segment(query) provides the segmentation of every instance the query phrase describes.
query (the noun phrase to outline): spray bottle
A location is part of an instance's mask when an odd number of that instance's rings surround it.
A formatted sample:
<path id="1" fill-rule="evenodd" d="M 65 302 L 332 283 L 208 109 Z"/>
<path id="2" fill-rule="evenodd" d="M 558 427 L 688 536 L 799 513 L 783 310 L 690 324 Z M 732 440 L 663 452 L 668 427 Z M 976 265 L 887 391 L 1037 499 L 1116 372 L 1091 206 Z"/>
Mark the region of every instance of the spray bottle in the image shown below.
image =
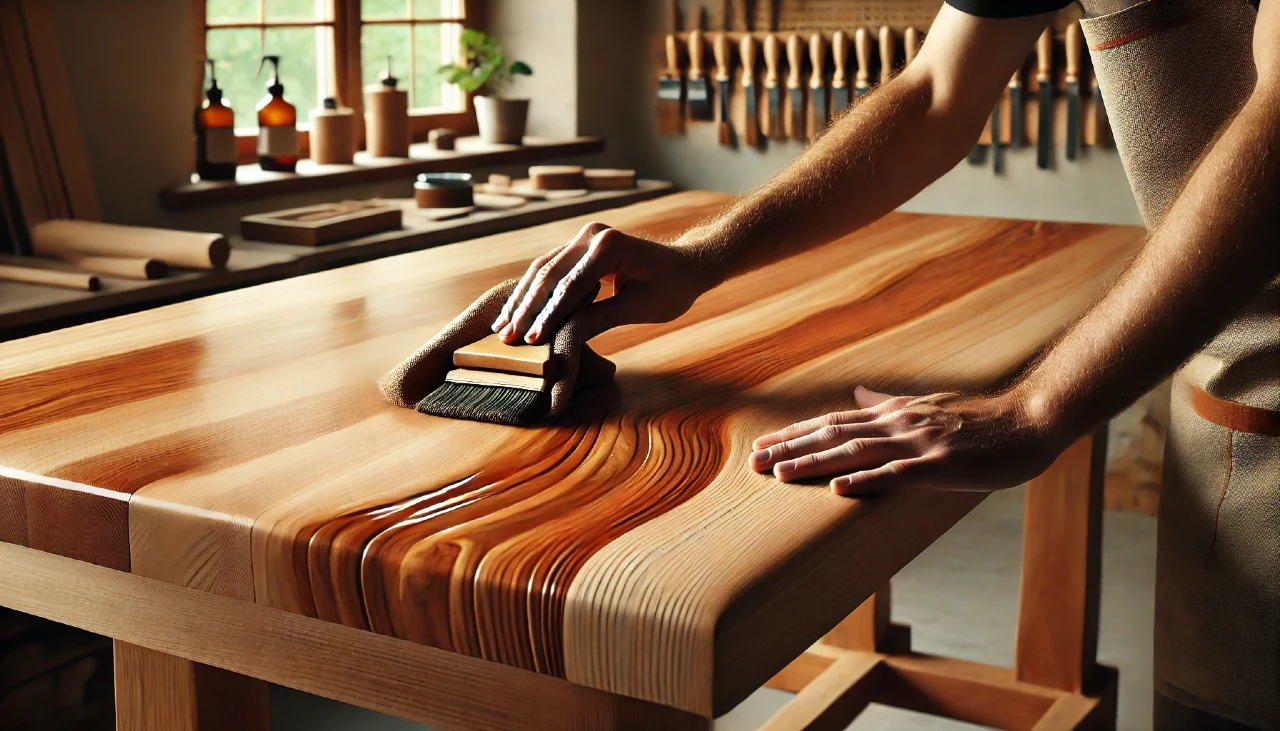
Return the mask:
<path id="1" fill-rule="evenodd" d="M 206 90 L 206 99 L 194 115 L 194 127 L 197 154 L 196 171 L 201 180 L 236 180 L 237 153 L 234 129 L 234 112 L 223 98 L 223 94 L 217 83 L 214 59 L 205 59 L 210 83 Z"/>
<path id="2" fill-rule="evenodd" d="M 295 106 L 283 99 L 284 88 L 279 79 L 279 55 L 263 55 L 258 72 L 259 77 L 266 63 L 272 63 L 272 79 L 267 88 L 267 95 L 258 103 L 257 112 L 259 131 L 257 150 L 260 167 L 267 171 L 295 172 L 299 151 L 296 127 L 297 112 Z"/>

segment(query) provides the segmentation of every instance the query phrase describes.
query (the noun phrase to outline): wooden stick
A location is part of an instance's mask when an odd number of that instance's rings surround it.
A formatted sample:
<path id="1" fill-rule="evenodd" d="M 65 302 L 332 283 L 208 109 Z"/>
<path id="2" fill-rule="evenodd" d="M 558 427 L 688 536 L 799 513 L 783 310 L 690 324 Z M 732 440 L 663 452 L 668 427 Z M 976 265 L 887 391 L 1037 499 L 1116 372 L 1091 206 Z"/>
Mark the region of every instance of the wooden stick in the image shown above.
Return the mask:
<path id="1" fill-rule="evenodd" d="M 227 241 L 221 234 L 178 231 L 79 221 L 56 220 L 45 222 L 33 227 L 31 233 L 33 250 L 36 254 L 62 258 L 93 256 L 97 257 L 152 258 L 160 259 L 171 266 L 199 269 L 220 269 L 226 265 L 231 250 Z"/>
<path id="2" fill-rule="evenodd" d="M 0 264 L 0 280 L 66 288 L 87 291 L 98 291 L 101 287 L 99 278 L 93 274 L 29 267 Z"/>
<path id="3" fill-rule="evenodd" d="M 168 275 L 168 266 L 164 261 L 152 258 L 87 256 L 85 257 L 69 257 L 66 261 L 84 271 L 107 275 L 120 278 L 138 280 L 151 280 L 163 278 Z"/>

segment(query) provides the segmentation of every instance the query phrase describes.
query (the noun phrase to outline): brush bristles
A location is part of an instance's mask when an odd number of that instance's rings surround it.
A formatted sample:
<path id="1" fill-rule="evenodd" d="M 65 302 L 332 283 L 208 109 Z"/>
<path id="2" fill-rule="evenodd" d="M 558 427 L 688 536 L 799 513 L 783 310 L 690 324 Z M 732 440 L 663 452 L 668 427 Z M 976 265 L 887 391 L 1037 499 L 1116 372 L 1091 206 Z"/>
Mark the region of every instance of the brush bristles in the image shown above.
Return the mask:
<path id="1" fill-rule="evenodd" d="M 416 404 L 416 410 L 422 413 L 448 418 L 469 420 L 506 425 L 521 426 L 531 423 L 546 414 L 549 407 L 545 393 L 522 389 L 457 383 L 447 381 Z"/>

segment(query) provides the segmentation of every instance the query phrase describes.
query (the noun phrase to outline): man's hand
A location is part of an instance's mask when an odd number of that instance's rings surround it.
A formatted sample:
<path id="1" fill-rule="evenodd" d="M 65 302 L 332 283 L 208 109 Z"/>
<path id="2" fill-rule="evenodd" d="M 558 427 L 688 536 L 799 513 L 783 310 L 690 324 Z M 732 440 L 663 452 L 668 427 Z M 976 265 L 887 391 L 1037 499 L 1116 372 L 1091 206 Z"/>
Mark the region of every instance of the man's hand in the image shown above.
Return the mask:
<path id="1" fill-rule="evenodd" d="M 1052 428 L 1030 414 L 1023 399 L 1012 392 L 992 397 L 964 397 L 954 394 L 936 394 L 919 397 L 893 397 L 859 387 L 854 394 L 858 410 L 835 413 L 802 422 L 755 440 L 749 466 L 759 472 L 771 471 L 783 483 L 829 477 L 832 491 L 843 496 L 922 487 L 964 490 L 993 490 L 1016 486 L 1044 471 L 1063 447 Z"/>
<path id="2" fill-rule="evenodd" d="M 491 327 L 507 344 L 523 341 L 533 344 L 545 342 L 573 308 L 592 292 L 598 282 L 612 277 L 615 295 L 590 305 L 586 311 L 587 339 L 619 325 L 671 321 L 687 311 L 701 294 L 714 285 L 714 280 L 689 249 L 633 237 L 600 223 L 589 223 L 570 242 L 534 260 Z"/>

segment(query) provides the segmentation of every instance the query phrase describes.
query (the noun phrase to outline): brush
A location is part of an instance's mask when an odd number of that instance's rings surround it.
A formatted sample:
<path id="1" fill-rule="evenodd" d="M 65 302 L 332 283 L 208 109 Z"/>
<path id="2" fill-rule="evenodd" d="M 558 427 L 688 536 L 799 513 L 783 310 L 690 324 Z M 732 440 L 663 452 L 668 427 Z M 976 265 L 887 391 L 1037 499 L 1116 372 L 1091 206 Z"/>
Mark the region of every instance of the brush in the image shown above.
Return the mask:
<path id="1" fill-rule="evenodd" d="M 452 361 L 455 368 L 447 373 L 443 383 L 419 402 L 416 407 L 419 412 L 443 417 L 512 425 L 525 425 L 547 414 L 550 407 L 549 391 L 558 376 L 550 345 L 504 344 L 495 333 L 453 352 Z"/>

